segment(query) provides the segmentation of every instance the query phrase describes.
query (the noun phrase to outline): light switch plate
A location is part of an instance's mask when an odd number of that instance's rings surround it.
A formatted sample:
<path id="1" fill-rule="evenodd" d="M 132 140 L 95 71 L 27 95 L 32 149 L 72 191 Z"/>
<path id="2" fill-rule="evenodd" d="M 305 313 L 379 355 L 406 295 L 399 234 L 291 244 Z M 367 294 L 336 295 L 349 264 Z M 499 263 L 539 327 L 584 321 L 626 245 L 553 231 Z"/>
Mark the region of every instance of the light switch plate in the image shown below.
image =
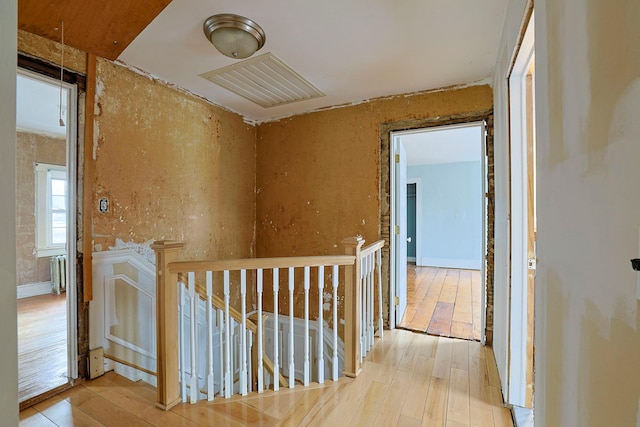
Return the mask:
<path id="1" fill-rule="evenodd" d="M 108 198 L 105 197 L 101 197 L 98 204 L 98 208 L 100 213 L 104 213 L 108 212 L 109 208 L 109 202 Z"/>

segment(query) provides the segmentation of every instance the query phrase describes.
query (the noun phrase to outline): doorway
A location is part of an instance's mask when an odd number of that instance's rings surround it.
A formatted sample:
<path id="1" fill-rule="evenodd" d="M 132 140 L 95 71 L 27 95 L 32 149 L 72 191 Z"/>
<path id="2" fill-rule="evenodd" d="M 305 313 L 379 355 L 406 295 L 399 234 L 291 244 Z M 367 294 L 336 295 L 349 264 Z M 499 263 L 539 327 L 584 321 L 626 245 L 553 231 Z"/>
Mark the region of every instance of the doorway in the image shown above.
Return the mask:
<path id="1" fill-rule="evenodd" d="M 396 244 L 392 246 L 392 268 L 395 272 L 395 321 L 398 326 L 431 334 L 482 341 L 484 334 L 485 298 L 486 208 L 486 176 L 485 129 L 483 121 L 446 126 L 439 126 L 392 133 L 391 138 L 394 151 L 392 182 L 392 214 Z"/>
<path id="2" fill-rule="evenodd" d="M 76 181 L 77 86 L 20 68 L 17 73 L 16 94 L 16 250 L 18 332 L 18 393 L 21 406 L 38 400 L 44 395 L 67 386 L 70 380 L 77 378 L 77 327 L 75 262 L 76 258 Z"/>

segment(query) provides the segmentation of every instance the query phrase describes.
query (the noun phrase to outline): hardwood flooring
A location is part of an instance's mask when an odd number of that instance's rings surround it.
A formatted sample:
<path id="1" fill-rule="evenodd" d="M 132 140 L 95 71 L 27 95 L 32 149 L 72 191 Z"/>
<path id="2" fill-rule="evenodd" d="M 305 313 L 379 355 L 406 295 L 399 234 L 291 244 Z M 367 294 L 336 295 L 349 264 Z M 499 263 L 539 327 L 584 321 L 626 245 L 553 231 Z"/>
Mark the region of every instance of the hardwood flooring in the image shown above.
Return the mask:
<path id="1" fill-rule="evenodd" d="M 60 295 L 50 294 L 26 298 L 17 300 L 18 322 L 18 382 L 19 401 L 23 402 L 67 383 L 67 339 L 66 298 L 64 293 Z"/>
<path id="2" fill-rule="evenodd" d="M 407 267 L 407 308 L 404 316 L 399 326 L 405 328 L 434 335 L 470 339 L 479 341 L 481 336 L 481 278 L 479 270 L 465 270 L 430 267 L 421 267 L 410 263 Z"/>
<path id="3" fill-rule="evenodd" d="M 477 342 L 425 335 L 399 329 L 385 332 L 384 339 L 379 340 L 364 362 L 361 373 L 356 379 L 344 378 L 321 386 L 315 383 L 308 387 L 297 386 L 293 390 L 285 389 L 229 399 L 217 398 L 213 401 L 194 404 L 179 404 L 167 413 L 154 407 L 155 389 L 141 382 L 133 383 L 111 372 L 95 380 L 89 381 L 20 413 L 20 426 L 208 426 L 213 425 L 236 426 L 399 426 L 457 427 L 462 426 L 513 427 L 511 412 L 503 406 L 498 375 L 492 349 Z"/>

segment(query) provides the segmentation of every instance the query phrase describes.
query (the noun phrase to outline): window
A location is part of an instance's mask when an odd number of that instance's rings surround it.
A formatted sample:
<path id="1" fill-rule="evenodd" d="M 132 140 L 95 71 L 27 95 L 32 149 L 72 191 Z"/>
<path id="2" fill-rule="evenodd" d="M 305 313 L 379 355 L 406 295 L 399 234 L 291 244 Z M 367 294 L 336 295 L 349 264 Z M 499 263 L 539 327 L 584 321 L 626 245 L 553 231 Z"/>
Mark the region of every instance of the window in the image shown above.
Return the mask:
<path id="1" fill-rule="evenodd" d="M 59 255 L 66 252 L 67 221 L 67 184 L 66 167 L 40 163 L 35 166 L 36 180 L 36 247 L 38 257 Z"/>

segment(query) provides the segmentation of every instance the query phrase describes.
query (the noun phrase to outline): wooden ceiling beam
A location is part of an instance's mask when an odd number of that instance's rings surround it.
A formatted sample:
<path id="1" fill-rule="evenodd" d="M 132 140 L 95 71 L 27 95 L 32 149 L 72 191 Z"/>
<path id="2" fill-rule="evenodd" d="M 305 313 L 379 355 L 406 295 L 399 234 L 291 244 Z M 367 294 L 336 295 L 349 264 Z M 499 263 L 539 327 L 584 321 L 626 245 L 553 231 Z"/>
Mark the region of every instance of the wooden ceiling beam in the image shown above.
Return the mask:
<path id="1" fill-rule="evenodd" d="M 61 41 L 60 23 L 64 20 L 65 44 L 89 53 L 112 60 L 116 59 L 144 28 L 169 4 L 170 0 L 28 0 L 18 0 L 18 28 L 25 31 L 59 42 Z"/>

